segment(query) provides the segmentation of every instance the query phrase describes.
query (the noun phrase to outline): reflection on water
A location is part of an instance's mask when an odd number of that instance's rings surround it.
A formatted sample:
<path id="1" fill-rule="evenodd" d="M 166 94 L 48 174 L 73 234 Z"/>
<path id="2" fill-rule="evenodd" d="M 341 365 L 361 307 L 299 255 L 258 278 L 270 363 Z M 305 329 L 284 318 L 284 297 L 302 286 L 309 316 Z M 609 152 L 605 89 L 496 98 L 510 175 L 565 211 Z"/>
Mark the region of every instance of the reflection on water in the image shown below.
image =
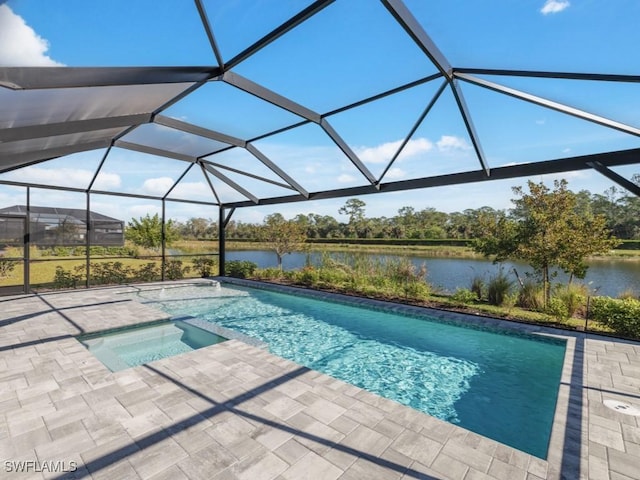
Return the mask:
<path id="1" fill-rule="evenodd" d="M 424 261 L 427 267 L 427 280 L 434 286 L 444 291 L 451 292 L 455 291 L 457 287 L 469 288 L 473 277 L 479 275 L 487 279 L 498 272 L 500 265 L 494 265 L 491 261 L 482 259 L 429 257 L 407 256 L 419 268 Z M 598 259 L 590 263 L 586 278 L 580 282 L 587 283 L 594 294 L 616 296 L 625 290 L 630 289 L 637 293 L 640 289 L 640 261 L 627 261 L 616 259 Z M 252 250 L 248 251 L 227 251 L 227 260 L 246 260 L 254 262 L 261 268 L 276 267 L 277 261 L 275 253 L 270 251 Z M 320 262 L 321 253 L 314 252 L 308 255 L 303 253 L 294 253 L 284 256 L 283 263 L 283 269 L 295 269 L 303 267 L 306 263 L 308 256 L 313 264 Z M 530 268 L 524 264 L 511 262 L 503 262 L 502 267 L 510 273 L 515 266 L 520 276 L 524 276 L 527 272 L 531 272 Z M 561 271 L 555 281 L 564 282 L 568 279 Z M 397 256 L 369 254 L 378 258 L 401 258 Z"/>

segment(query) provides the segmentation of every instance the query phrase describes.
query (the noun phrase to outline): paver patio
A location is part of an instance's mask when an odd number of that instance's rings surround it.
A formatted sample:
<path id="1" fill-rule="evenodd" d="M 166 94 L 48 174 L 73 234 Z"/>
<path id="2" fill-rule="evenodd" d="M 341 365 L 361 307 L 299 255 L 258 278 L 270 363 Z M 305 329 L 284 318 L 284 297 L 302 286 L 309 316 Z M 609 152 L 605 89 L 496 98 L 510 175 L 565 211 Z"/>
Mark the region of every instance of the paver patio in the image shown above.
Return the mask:
<path id="1" fill-rule="evenodd" d="M 421 478 L 526 480 L 568 478 L 624 480 L 640 478 L 640 418 L 606 408 L 603 400 L 616 399 L 640 407 L 640 344 L 603 337 L 523 326 L 569 339 L 548 461 L 542 460 L 273 355 L 236 339 L 113 374 L 75 339 L 75 335 L 167 318 L 165 313 L 118 295 L 130 286 L 15 296 L 0 299 L 0 436 L 1 478 L 192 479 L 402 479 Z M 18 472 L 20 461 L 28 472 Z"/>

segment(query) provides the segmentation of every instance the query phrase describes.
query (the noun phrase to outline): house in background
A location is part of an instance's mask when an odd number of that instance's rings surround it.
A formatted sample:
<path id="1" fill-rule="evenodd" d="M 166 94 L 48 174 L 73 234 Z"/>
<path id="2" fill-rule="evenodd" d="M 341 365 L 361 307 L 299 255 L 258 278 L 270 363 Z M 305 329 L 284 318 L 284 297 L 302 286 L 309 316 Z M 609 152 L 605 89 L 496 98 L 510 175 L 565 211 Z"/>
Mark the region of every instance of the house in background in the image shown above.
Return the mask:
<path id="1" fill-rule="evenodd" d="M 31 206 L 29 210 L 29 224 L 30 242 L 35 245 L 42 246 L 80 246 L 86 244 L 87 226 L 87 212 L 83 209 L 60 208 Z M 96 212 L 89 211 L 89 223 L 90 245 L 95 246 L 124 246 L 124 221 L 109 217 Z M 0 208 L 0 243 L 10 244 L 9 240 L 15 241 L 23 236 L 23 228 L 11 218 L 27 218 L 27 207 L 23 205 L 15 205 L 10 207 Z"/>

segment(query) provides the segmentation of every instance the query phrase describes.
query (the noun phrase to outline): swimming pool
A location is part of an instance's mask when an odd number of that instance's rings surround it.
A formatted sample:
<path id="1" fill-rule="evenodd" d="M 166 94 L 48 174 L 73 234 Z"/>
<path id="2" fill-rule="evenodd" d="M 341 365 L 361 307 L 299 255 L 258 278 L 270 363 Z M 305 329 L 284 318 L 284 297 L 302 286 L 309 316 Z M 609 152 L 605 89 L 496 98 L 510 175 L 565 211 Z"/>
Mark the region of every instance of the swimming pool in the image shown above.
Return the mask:
<path id="1" fill-rule="evenodd" d="M 259 289 L 226 285 L 220 289 L 191 287 L 137 293 L 136 299 L 152 303 L 173 315 L 189 315 L 264 341 L 272 353 L 332 376 L 542 458 L 546 458 L 565 350 L 565 341 L 505 330 L 471 328 L 426 317 L 419 317 Z"/>
<path id="2" fill-rule="evenodd" d="M 173 321 L 124 329 L 108 332 L 79 336 L 78 340 L 96 357 L 113 372 L 122 370 L 208 346 L 228 340 L 225 338 L 182 321 Z"/>

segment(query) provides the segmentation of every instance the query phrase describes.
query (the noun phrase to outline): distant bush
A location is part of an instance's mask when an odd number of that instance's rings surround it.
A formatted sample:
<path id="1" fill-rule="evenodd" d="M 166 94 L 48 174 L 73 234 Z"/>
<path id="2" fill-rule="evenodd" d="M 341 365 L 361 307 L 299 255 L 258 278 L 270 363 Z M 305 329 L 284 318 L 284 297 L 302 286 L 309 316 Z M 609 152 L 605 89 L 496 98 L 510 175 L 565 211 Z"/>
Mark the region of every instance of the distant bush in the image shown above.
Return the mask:
<path id="1" fill-rule="evenodd" d="M 135 277 L 143 282 L 152 282 L 160 279 L 161 275 L 160 269 L 155 262 L 149 262 L 139 268 L 135 272 Z"/>
<path id="2" fill-rule="evenodd" d="M 54 278 L 54 288 L 76 288 L 78 283 L 82 279 L 80 275 L 64 269 L 63 267 L 57 266 L 55 271 Z"/>
<path id="3" fill-rule="evenodd" d="M 176 280 L 183 279 L 185 275 L 189 273 L 191 269 L 188 265 L 183 267 L 182 261 L 178 260 L 170 260 L 165 263 L 165 277 L 169 280 Z"/>
<path id="4" fill-rule="evenodd" d="M 572 284 L 565 286 L 559 286 L 555 292 L 555 296 L 563 302 L 566 308 L 568 317 L 569 318 L 575 315 L 578 311 L 583 310 L 586 306 L 586 299 L 588 294 L 586 286 L 579 284 Z"/>
<path id="5" fill-rule="evenodd" d="M 229 276 L 240 278 L 245 278 L 249 277 L 253 275 L 257 268 L 257 264 L 249 261 L 244 261 L 234 260 L 232 261 L 227 261 L 225 264 L 225 273 Z"/>
<path id="6" fill-rule="evenodd" d="M 570 316 L 567 306 L 560 298 L 556 297 L 552 297 L 549 302 L 546 308 L 546 312 L 557 319 L 563 321 L 567 320 Z"/>
<path id="7" fill-rule="evenodd" d="M 535 311 L 542 311 L 544 304 L 544 292 L 541 285 L 531 279 L 528 278 L 523 281 L 518 293 L 517 304 L 519 307 Z"/>
<path id="8" fill-rule="evenodd" d="M 476 295 L 476 300 L 481 300 L 485 295 L 485 282 L 483 276 L 475 275 L 472 280 L 471 285 L 470 291 Z"/>
<path id="9" fill-rule="evenodd" d="M 458 288 L 455 293 L 450 298 L 455 302 L 462 305 L 471 304 L 478 300 L 477 292 L 475 292 L 465 288 Z"/>
<path id="10" fill-rule="evenodd" d="M 502 305 L 505 301 L 512 287 L 512 283 L 504 272 L 505 271 L 501 270 L 498 273 L 490 278 L 487 289 L 487 299 L 490 304 L 498 306 Z"/>
<path id="11" fill-rule="evenodd" d="M 592 297 L 590 305 L 590 317 L 600 322 L 609 327 L 616 333 L 624 336 L 640 338 L 640 301 L 632 298 L 620 299 L 616 299 L 609 297 Z"/>
<path id="12" fill-rule="evenodd" d="M 216 263 L 215 259 L 208 257 L 197 257 L 192 260 L 193 266 L 196 271 L 202 278 L 211 276 Z"/>

